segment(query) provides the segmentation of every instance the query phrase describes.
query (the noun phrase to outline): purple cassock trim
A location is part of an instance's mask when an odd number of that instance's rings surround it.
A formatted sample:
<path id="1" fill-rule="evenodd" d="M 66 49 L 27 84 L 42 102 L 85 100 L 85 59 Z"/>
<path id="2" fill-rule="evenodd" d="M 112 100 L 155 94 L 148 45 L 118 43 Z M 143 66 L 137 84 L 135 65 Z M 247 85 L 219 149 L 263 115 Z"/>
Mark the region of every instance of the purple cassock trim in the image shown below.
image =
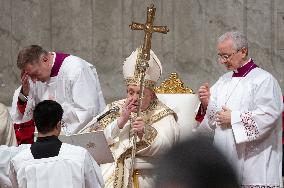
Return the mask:
<path id="1" fill-rule="evenodd" d="M 236 72 L 234 70 L 233 77 L 244 77 L 252 70 L 257 67 L 259 67 L 255 64 L 254 63 L 252 59 L 248 62 L 248 63 L 243 66 L 239 68 L 238 68 Z"/>
<path id="2" fill-rule="evenodd" d="M 69 56 L 71 54 L 57 53 L 56 52 L 56 56 L 54 64 L 51 71 L 50 77 L 54 77 L 58 75 L 59 70 L 65 58 Z"/>

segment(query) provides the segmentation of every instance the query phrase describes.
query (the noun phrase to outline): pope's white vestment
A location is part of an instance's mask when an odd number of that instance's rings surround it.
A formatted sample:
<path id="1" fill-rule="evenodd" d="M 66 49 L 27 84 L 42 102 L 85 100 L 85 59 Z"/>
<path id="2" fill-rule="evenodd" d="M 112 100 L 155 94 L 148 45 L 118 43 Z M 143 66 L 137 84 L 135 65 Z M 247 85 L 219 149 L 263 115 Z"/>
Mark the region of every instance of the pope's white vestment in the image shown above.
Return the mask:
<path id="1" fill-rule="evenodd" d="M 32 113 L 35 105 L 44 100 L 54 100 L 61 104 L 64 111 L 63 118 L 64 123 L 62 131 L 68 135 L 76 133 L 84 127 L 91 119 L 105 108 L 105 103 L 96 71 L 93 66 L 84 60 L 78 57 L 70 55 L 65 58 L 62 62 L 56 60 L 57 56 L 63 55 L 59 53 L 53 53 L 54 57 L 54 62 L 59 62 L 60 66 L 57 67 L 58 74 L 51 76 L 50 80 L 46 82 L 37 81 L 34 83 L 30 83 L 30 90 L 27 103 L 24 114 L 21 113 L 14 102 L 12 110 L 14 123 L 21 123 L 26 122 L 32 119 Z"/>
<path id="2" fill-rule="evenodd" d="M 156 99 L 151 102 L 151 103 L 147 110 L 141 112 L 141 116 L 145 123 L 146 127 L 145 135 L 141 140 L 138 138 L 137 146 L 136 161 L 134 167 L 138 174 L 134 179 L 138 180 L 138 186 L 141 188 L 147 188 L 153 186 L 155 176 L 152 172 L 154 164 L 159 157 L 158 156 L 166 151 L 176 143 L 178 142 L 180 133 L 179 130 L 179 126 L 176 121 L 174 112 L 166 106 Z M 120 111 L 117 113 L 111 114 L 107 116 L 99 122 L 99 128 L 103 128 L 107 140 L 115 160 L 115 162 L 101 165 L 103 175 L 105 183 L 105 187 L 127 187 L 131 160 L 130 159 L 132 144 L 131 140 L 132 136 L 130 125 L 131 121 L 135 118 L 136 113 L 132 113 L 131 118 L 124 126 L 122 129 L 119 129 L 117 123 L 117 118 L 119 117 L 124 104 L 126 100 L 120 100 L 108 105 L 106 110 L 114 106 L 120 107 Z M 137 182 L 133 183 L 137 185 Z"/>
<path id="3" fill-rule="evenodd" d="M 24 150 L 13 158 L 10 163 L 10 171 L 9 176 L 11 180 L 13 187 L 26 188 L 52 188 L 56 187 L 63 188 L 99 188 L 104 186 L 103 180 L 100 168 L 96 162 L 90 155 L 87 150 L 81 147 L 71 145 L 62 143 L 58 156 L 46 158 L 36 159 L 35 160 L 32 154 L 30 148 Z"/>
<path id="4" fill-rule="evenodd" d="M 222 150 L 229 160 L 234 166 L 240 179 L 243 188 L 252 188 L 261 187 L 265 188 L 272 187 L 278 188 L 282 187 L 282 126 L 281 122 L 282 104 L 282 95 L 281 90 L 276 80 L 272 75 L 260 68 L 256 67 L 249 72 L 243 77 L 232 77 L 233 72 L 226 73 L 216 82 L 210 90 L 211 96 L 204 120 L 200 123 L 200 128 L 207 128 L 214 131 L 214 142 L 216 146 Z M 223 127 L 219 126 L 216 120 L 216 112 L 222 110 L 222 106 L 227 106 L 231 111 L 231 126 Z"/>

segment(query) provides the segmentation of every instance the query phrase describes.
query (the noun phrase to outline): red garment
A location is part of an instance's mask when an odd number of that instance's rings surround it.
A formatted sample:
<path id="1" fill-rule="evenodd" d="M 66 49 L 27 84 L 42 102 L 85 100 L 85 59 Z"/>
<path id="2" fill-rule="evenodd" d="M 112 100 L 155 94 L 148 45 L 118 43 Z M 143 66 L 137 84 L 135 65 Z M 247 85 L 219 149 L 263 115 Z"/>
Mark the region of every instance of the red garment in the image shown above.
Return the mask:
<path id="1" fill-rule="evenodd" d="M 15 122 L 14 126 L 15 132 L 18 145 L 23 144 L 32 144 L 34 141 L 34 137 L 35 125 L 33 119 L 29 121 L 28 122 L 16 124 Z M 18 99 L 17 106 L 18 110 L 23 114 L 24 114 L 27 103 L 25 102 L 20 101 L 20 99 Z"/>
<path id="2" fill-rule="evenodd" d="M 19 98 L 18 99 L 17 105 L 19 112 L 20 110 L 21 114 L 24 114 L 27 103 L 28 102 L 21 102 Z"/>
<path id="3" fill-rule="evenodd" d="M 34 121 L 32 120 L 29 121 L 24 123 L 16 124 L 14 124 L 14 127 L 17 141 L 18 145 L 23 144 L 32 144 L 34 141 L 34 136 L 35 128 Z"/>
<path id="4" fill-rule="evenodd" d="M 203 121 L 205 114 L 204 110 L 202 108 L 200 104 L 198 112 L 196 115 L 195 120 L 199 122 L 200 123 Z"/>

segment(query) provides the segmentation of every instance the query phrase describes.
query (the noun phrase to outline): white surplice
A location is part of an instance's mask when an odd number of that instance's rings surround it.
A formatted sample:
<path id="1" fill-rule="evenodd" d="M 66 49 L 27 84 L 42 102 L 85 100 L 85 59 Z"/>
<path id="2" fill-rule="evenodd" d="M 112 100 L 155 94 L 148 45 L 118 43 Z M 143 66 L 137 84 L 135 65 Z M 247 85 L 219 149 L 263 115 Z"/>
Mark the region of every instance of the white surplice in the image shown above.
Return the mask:
<path id="1" fill-rule="evenodd" d="M 78 57 L 70 55 L 64 59 L 57 76 L 51 77 L 49 81 L 43 83 L 39 81 L 29 84 L 31 85 L 26 108 L 25 113 L 21 114 L 17 108 L 16 102 L 15 101 L 12 107 L 12 112 L 14 123 L 21 123 L 26 122 L 32 119 L 32 112 L 36 104 L 46 99 L 54 100 L 61 104 L 64 110 L 63 119 L 65 125 L 63 128 L 63 132 L 68 135 L 76 133 L 84 127 L 91 119 L 105 108 L 105 103 L 96 70 L 93 66 L 84 60 Z M 54 53 L 54 61 L 56 57 L 56 53 Z M 13 99 L 17 101 L 17 96 Z M 19 90 L 14 93 L 19 93 Z"/>
<path id="2" fill-rule="evenodd" d="M 146 125 L 146 133 L 143 139 L 138 139 L 137 144 L 136 162 L 133 169 L 139 170 L 138 181 L 139 187 L 144 188 L 153 187 L 154 179 L 154 175 L 152 172 L 154 163 L 158 158 L 158 156 L 166 151 L 176 143 L 179 142 L 180 128 L 176 121 L 174 112 L 159 101 L 155 99 L 146 111 L 142 112 L 141 116 Z M 113 115 L 110 115 L 101 120 L 103 122 L 99 126 L 103 126 L 105 135 L 116 162 L 101 165 L 103 175 L 105 183 L 105 187 L 127 187 L 131 160 L 130 160 L 129 156 L 132 146 L 131 137 L 132 137 L 130 125 L 130 121 L 128 121 L 122 129 L 119 129 L 117 123 L 117 118 L 120 116 L 121 110 L 125 100 L 119 100 L 107 106 L 107 110 L 111 107 L 116 106 L 120 107 L 120 112 Z M 119 180 L 119 176 L 123 177 Z"/>
<path id="3" fill-rule="evenodd" d="M 260 68 L 254 68 L 244 77 L 232 77 L 232 71 L 224 75 L 210 88 L 211 96 L 204 120 L 201 123 L 200 128 L 207 128 L 214 131 L 214 142 L 216 146 L 222 150 L 228 159 L 236 169 L 243 188 L 253 188 L 260 187 L 267 188 L 271 186 L 277 188 L 282 187 L 282 126 L 281 122 L 282 104 L 282 93 L 278 83 L 272 75 Z M 222 129 L 216 122 L 216 112 L 221 110 L 223 105 L 232 110 L 231 117 L 231 126 Z"/>
<path id="4" fill-rule="evenodd" d="M 0 187 L 3 188 L 11 188 L 12 186 L 11 182 L 9 178 L 9 163 L 14 156 L 15 156 L 23 150 L 31 146 L 28 144 L 23 144 L 17 147 L 13 146 L 10 147 L 6 145 L 0 145 Z"/>
<path id="5" fill-rule="evenodd" d="M 90 155 L 87 150 L 81 147 L 71 145 L 62 143 L 58 156 L 46 158 L 36 159 L 35 160 L 32 154 L 30 148 L 25 149 L 19 154 L 12 159 L 10 163 L 10 171 L 9 176 L 11 181 L 14 188 L 52 188 L 56 187 L 65 188 L 99 188 L 104 186 L 103 180 L 100 168 L 96 162 Z"/>

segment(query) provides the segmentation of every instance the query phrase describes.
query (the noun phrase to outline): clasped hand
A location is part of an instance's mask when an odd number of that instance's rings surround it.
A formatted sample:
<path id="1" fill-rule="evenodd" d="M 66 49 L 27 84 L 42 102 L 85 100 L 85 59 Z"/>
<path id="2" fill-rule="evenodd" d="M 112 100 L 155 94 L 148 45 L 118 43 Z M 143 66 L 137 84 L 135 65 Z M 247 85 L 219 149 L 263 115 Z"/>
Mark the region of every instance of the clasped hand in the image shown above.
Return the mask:
<path id="1" fill-rule="evenodd" d="M 224 106 L 222 106 L 222 110 L 217 112 L 216 119 L 217 125 L 221 126 L 222 127 L 230 127 L 231 125 L 231 110 L 228 108 Z"/>

